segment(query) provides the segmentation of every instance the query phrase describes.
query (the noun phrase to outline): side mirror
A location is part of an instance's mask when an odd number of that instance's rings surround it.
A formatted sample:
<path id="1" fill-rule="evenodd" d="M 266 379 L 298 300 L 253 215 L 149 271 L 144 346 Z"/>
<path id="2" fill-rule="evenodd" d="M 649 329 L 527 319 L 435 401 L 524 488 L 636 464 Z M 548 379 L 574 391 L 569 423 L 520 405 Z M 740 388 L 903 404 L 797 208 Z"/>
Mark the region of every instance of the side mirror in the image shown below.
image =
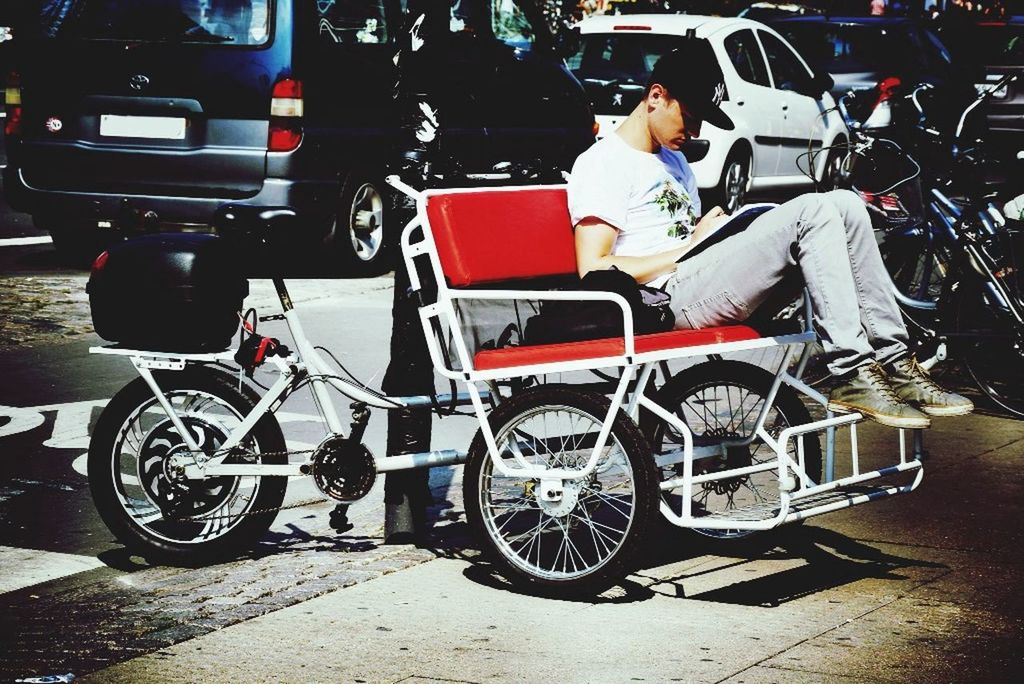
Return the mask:
<path id="1" fill-rule="evenodd" d="M 563 26 L 558 29 L 554 39 L 554 50 L 557 56 L 563 59 L 573 56 L 578 52 L 582 44 L 582 38 L 579 29 L 576 27 Z"/>

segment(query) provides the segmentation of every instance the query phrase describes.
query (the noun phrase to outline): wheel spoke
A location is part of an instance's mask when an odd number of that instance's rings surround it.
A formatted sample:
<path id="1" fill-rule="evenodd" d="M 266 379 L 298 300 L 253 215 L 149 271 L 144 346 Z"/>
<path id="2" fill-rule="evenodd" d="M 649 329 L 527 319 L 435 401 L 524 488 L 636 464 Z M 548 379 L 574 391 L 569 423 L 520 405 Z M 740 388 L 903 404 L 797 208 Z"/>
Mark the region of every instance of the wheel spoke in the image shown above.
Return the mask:
<path id="1" fill-rule="evenodd" d="M 188 449 L 182 436 L 161 409 L 150 398 L 127 415 L 111 446 L 115 499 L 136 527 L 147 537 L 176 544 L 199 545 L 212 542 L 233 531 L 245 518 L 261 491 L 261 478 L 252 476 L 219 477 L 196 483 L 174 482 L 174 469 L 167 470 L 168 459 L 187 457 Z M 191 436 L 208 453 L 212 453 L 241 422 L 243 415 L 218 395 L 196 389 L 167 390 L 169 401 Z M 246 460 L 259 459 L 259 445 L 251 434 L 242 445 L 254 454 Z M 165 510 L 175 510 L 174 516 L 169 518 L 164 515 Z"/>
<path id="2" fill-rule="evenodd" d="M 697 473 L 717 474 L 718 478 L 694 488 L 691 493 L 694 515 L 727 515 L 739 509 L 751 509 L 754 519 L 767 518 L 779 503 L 780 495 L 777 468 L 734 475 L 729 472 L 750 466 L 772 463 L 776 458 L 775 450 L 753 433 L 772 384 L 772 376 L 761 369 L 746 370 L 743 364 L 725 361 L 719 366 L 696 367 L 681 372 L 699 376 L 689 383 L 680 377 L 675 378 L 659 393 L 658 402 L 664 406 L 677 406 L 676 414 L 686 419 L 696 437 L 709 445 L 738 439 L 751 440 L 748 444 L 730 446 L 722 456 L 694 461 Z M 781 387 L 775 400 L 765 413 L 763 427 L 768 434 L 777 436 L 784 428 L 811 420 L 798 413 L 795 424 L 782 407 L 797 403 L 795 395 L 786 396 L 786 387 Z M 814 435 L 804 437 L 806 472 L 813 479 L 819 477 L 820 452 Z M 656 435 L 662 435 L 656 443 L 663 452 L 668 445 L 681 440 L 663 423 Z M 704 534 L 717 537 L 744 536 L 753 531 L 738 529 L 720 530 L 698 529 Z M 747 373 L 759 382 L 749 384 L 731 379 L 740 377 Z M 798 444 L 794 441 L 787 446 L 787 453 L 796 458 Z M 676 468 L 664 470 L 663 479 L 677 477 Z M 666 501 L 672 495 L 665 491 Z"/>
<path id="3" fill-rule="evenodd" d="M 618 436 L 621 428 L 613 427 L 606 445 L 598 454 L 597 469 L 588 479 L 566 481 L 561 498 L 549 502 L 525 493 L 529 484 L 520 479 L 499 476 L 486 456 L 482 459 L 479 479 L 480 491 L 468 499 L 478 502 L 487 537 L 505 561 L 522 572 L 551 581 L 571 581 L 591 575 L 614 557 L 629 537 L 636 513 L 633 461 L 624 450 Z M 499 451 L 506 452 L 517 442 L 530 445 L 535 454 L 529 458 L 549 468 L 577 469 L 583 466 L 592 452 L 602 424 L 603 415 L 599 410 L 595 415 L 570 405 L 537 404 L 535 408 L 528 408 L 494 429 Z M 602 491 L 597 490 L 599 477 Z M 537 392 L 550 392 L 545 387 Z"/>

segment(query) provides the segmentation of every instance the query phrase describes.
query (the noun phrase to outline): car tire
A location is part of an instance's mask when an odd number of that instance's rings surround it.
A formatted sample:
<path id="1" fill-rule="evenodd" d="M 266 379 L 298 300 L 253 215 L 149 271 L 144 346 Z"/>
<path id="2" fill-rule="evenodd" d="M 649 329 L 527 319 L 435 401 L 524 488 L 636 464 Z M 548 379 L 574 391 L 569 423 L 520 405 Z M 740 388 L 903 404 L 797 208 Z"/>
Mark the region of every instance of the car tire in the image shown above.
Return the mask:
<path id="1" fill-rule="evenodd" d="M 707 206 L 705 210 L 715 205 L 721 206 L 728 213 L 732 213 L 744 203 L 750 180 L 751 158 L 750 153 L 743 149 L 732 149 L 723 165 L 720 182 L 711 195 L 712 203 Z"/>
<path id="2" fill-rule="evenodd" d="M 821 191 L 829 191 L 846 187 L 848 186 L 843 177 L 842 168 L 846 152 L 846 144 L 844 140 L 840 139 L 833 143 L 832 148 L 829 150 L 818 186 Z"/>
<path id="3" fill-rule="evenodd" d="M 378 275 L 392 268 L 391 257 L 393 228 L 389 226 L 390 207 L 383 180 L 364 173 L 352 172 L 342 185 L 329 239 L 330 269 L 339 275 L 357 277 Z"/>
<path id="4" fill-rule="evenodd" d="M 98 255 L 106 247 L 97 230 L 68 219 L 34 216 L 33 221 L 36 227 L 46 231 L 50 234 L 57 257 L 61 264 L 72 267 L 89 267 Z"/>

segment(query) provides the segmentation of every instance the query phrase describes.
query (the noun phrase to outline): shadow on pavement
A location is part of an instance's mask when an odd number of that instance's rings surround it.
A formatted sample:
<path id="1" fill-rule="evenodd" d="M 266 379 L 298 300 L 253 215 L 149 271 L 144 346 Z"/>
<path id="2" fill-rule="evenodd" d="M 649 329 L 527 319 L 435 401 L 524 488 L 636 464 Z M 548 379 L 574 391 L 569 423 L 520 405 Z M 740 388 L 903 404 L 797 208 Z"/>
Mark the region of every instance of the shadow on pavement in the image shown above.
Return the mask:
<path id="1" fill-rule="evenodd" d="M 944 565 L 887 554 L 875 547 L 822 527 L 798 525 L 745 539 L 726 542 L 711 540 L 698 540 L 690 545 L 693 552 L 660 558 L 663 564 L 696 558 L 704 553 L 737 560 L 710 568 L 699 567 L 673 576 L 656 578 L 652 586 L 659 594 L 704 601 L 748 606 L 775 607 L 800 598 L 869 578 L 895 580 L 911 579 L 897 571 L 902 567 L 946 569 Z M 746 567 L 757 561 L 803 561 L 807 563 L 709 590 L 687 595 L 683 582 L 703 576 L 739 570 L 756 572 L 765 568 Z"/>

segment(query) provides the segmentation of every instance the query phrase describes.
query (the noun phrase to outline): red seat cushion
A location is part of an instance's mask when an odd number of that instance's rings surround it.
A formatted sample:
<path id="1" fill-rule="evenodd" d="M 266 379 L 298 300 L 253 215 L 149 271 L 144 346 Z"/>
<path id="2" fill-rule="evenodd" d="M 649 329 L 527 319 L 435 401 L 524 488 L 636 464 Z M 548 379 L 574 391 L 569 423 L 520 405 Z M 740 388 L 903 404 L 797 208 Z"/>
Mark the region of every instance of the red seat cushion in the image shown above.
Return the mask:
<path id="1" fill-rule="evenodd" d="M 574 238 L 564 186 L 520 189 L 456 191 L 428 195 L 426 203 L 427 216 L 444 273 L 452 287 L 576 273 Z"/>
<path id="2" fill-rule="evenodd" d="M 478 352 L 474 359 L 475 369 L 479 371 L 539 364 L 618 356 L 625 354 L 625 338 L 620 337 L 568 343 L 513 347 Z M 742 325 L 734 325 L 693 330 L 680 330 L 636 336 L 633 341 L 636 353 L 642 353 L 730 342 L 758 339 L 762 336 L 755 329 Z"/>

